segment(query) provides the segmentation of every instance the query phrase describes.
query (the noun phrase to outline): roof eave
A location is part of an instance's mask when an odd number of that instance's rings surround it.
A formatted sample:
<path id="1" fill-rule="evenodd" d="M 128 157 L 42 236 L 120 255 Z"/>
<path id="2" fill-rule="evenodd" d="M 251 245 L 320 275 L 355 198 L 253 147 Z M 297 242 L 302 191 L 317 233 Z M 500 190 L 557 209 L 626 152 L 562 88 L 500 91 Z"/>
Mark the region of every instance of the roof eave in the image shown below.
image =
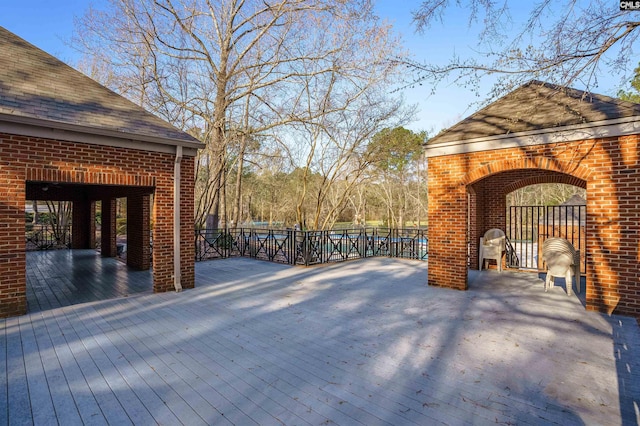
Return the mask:
<path id="1" fill-rule="evenodd" d="M 531 131 L 497 135 L 477 138 L 444 142 L 428 143 L 424 145 L 424 152 L 426 157 L 434 157 L 510 148 L 572 141 L 621 136 L 640 133 L 640 116 L 633 116 L 616 119 L 573 125 L 555 127 Z"/>
<path id="2" fill-rule="evenodd" d="M 204 148 L 204 144 L 181 139 L 137 134 L 127 132 L 50 120 L 0 113 L 0 133 L 5 133 L 33 137 L 61 140 L 91 144 L 143 150 L 157 152 L 174 153 L 177 146 L 182 146 L 184 155 L 195 156 L 198 149 Z"/>

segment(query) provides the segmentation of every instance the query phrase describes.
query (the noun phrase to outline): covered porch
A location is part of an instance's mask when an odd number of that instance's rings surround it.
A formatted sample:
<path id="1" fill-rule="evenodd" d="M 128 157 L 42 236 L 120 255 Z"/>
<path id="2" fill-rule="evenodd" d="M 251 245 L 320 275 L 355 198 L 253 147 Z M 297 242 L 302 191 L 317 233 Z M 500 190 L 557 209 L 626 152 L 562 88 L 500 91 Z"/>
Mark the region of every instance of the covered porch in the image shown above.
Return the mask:
<path id="1" fill-rule="evenodd" d="M 95 248 L 96 203 L 100 201 L 101 251 L 104 257 L 116 256 L 116 199 L 127 198 L 127 261 L 130 266 L 143 270 L 150 268 L 150 234 L 153 229 L 153 291 L 160 292 L 187 289 L 194 286 L 193 214 L 195 157 L 202 145 L 198 140 L 96 82 L 43 51 L 0 27 L 0 57 L 4 65 L 0 77 L 0 146 L 2 160 L 0 164 L 0 185 L 3 189 L 0 207 L 0 317 L 23 315 L 27 310 L 26 244 L 25 237 L 26 201 L 72 202 L 72 248 L 80 249 Z M 61 226 L 63 221 L 56 215 L 51 222 Z M 56 229 L 56 242 L 60 234 Z"/>
<path id="2" fill-rule="evenodd" d="M 149 293 L 153 292 L 153 278 L 151 270 L 140 270 L 130 266 L 112 257 L 103 257 L 94 249 L 76 249 L 74 250 L 58 250 L 32 251 L 26 253 L 27 277 L 27 313 L 34 313 L 56 308 L 90 302 L 127 297 L 134 294 Z"/>

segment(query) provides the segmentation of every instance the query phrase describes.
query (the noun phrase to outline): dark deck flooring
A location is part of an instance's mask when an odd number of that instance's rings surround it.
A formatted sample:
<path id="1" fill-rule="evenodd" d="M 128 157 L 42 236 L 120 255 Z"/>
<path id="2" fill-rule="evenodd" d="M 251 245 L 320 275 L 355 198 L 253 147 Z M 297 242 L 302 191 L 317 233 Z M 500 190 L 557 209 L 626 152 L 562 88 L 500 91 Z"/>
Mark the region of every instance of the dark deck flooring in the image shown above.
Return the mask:
<path id="1" fill-rule="evenodd" d="M 146 293 L 151 293 L 153 288 L 153 282 L 151 270 L 143 271 L 132 269 L 122 262 L 114 258 L 102 258 L 99 253 L 93 250 L 55 250 L 51 251 L 41 251 L 27 252 L 27 294 L 28 312 L 32 313 L 55 308 L 83 303 L 123 297 L 133 294 Z"/>

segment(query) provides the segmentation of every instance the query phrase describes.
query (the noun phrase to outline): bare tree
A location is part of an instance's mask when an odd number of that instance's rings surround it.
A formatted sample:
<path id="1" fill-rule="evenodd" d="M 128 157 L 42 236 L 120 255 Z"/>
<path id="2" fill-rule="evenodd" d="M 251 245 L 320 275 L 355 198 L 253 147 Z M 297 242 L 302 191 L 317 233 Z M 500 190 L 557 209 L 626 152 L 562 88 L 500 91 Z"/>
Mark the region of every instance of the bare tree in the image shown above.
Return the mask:
<path id="1" fill-rule="evenodd" d="M 618 3 L 594 0 L 544 0 L 536 2 L 471 0 L 467 2 L 444 0 L 423 0 L 418 9 L 414 12 L 414 21 L 419 32 L 425 30 L 436 21 L 442 21 L 447 11 L 458 5 L 456 19 L 461 19 L 465 12 L 470 24 L 481 25 L 476 53 L 473 58 L 452 57 L 448 63 L 442 66 L 420 61 L 402 61 L 414 70 L 414 83 L 423 81 L 436 84 L 446 78 L 477 88 L 479 79 L 489 76 L 499 76 L 491 97 L 500 95 L 533 78 L 564 86 L 582 85 L 588 89 L 597 86 L 598 78 L 604 67 L 608 67 L 608 72 L 619 72 L 625 74 L 628 70 L 629 61 L 635 58 L 633 49 L 639 35 L 640 15 L 636 12 L 618 9 Z M 525 21 L 518 21 L 515 8 L 528 11 Z"/>
<path id="2" fill-rule="evenodd" d="M 302 173 L 296 207 L 296 220 L 304 227 L 315 229 L 325 229 L 333 225 L 343 208 L 347 205 L 351 194 L 360 183 L 370 163 L 370 154 L 366 147 L 374 135 L 384 127 L 408 120 L 413 110 L 404 108 L 400 99 L 390 98 L 384 89 L 393 77 L 393 67 L 380 66 L 375 73 L 364 74 L 358 78 L 351 76 L 345 77 L 337 73 L 326 75 L 320 82 L 316 77 L 305 80 L 300 98 L 307 108 L 305 115 L 300 115 L 296 129 L 295 138 L 298 142 L 298 152 L 291 156 L 300 160 Z M 314 200 L 310 211 L 304 210 L 310 200 Z M 315 114 L 319 110 L 325 111 L 322 115 Z M 382 50 L 379 55 L 386 54 Z"/>
<path id="3" fill-rule="evenodd" d="M 48 220 L 46 224 L 54 238 L 56 248 L 62 247 L 68 242 L 69 238 L 70 225 L 71 221 L 72 203 L 68 201 L 45 201 L 49 212 Z"/>
<path id="4" fill-rule="evenodd" d="M 367 185 L 363 183 L 364 184 L 357 185 L 352 192 L 350 197 L 348 201 L 351 208 L 353 212 L 353 226 L 366 226 L 367 210 L 367 199 L 366 195 L 367 189 Z"/>
<path id="5" fill-rule="evenodd" d="M 545 205 L 543 206 L 559 205 L 570 199 L 574 194 L 586 199 L 586 190 L 576 186 L 565 184 L 551 183 L 549 184 L 538 184 L 530 185 L 507 194 L 507 206 L 534 206 Z"/>
<path id="6" fill-rule="evenodd" d="M 240 123 L 256 135 L 298 119 L 299 78 L 337 74 L 358 79 L 361 72 L 370 73 L 379 70 L 373 62 L 365 60 L 368 55 L 379 60 L 373 49 L 387 45 L 397 47 L 390 31 L 375 17 L 371 0 L 111 0 L 108 11 L 91 10 L 79 23 L 79 39 L 89 52 L 103 52 L 99 58 L 119 77 L 111 80 L 118 90 L 197 136 L 207 144 L 197 161 L 197 179 L 196 222 L 201 224 L 209 213 L 213 214 L 215 225 L 226 223 L 225 188 L 229 167 L 228 146 L 231 128 Z M 240 111 L 250 108 L 246 113 L 229 114 L 235 108 Z M 325 111 L 317 110 L 312 116 L 321 116 Z M 235 117 L 242 117 L 237 123 L 229 122 Z"/>
<path id="7" fill-rule="evenodd" d="M 633 71 L 634 75 L 629 84 L 631 90 L 627 91 L 622 89 L 618 91 L 618 97 L 624 100 L 636 103 L 640 103 L 640 63 Z"/>
<path id="8" fill-rule="evenodd" d="M 411 197 L 411 183 L 419 184 L 418 173 L 418 165 L 422 151 L 422 145 L 426 138 L 426 132 L 415 133 L 402 127 L 386 128 L 376 134 L 368 148 L 372 158 L 373 169 L 385 203 L 387 207 L 387 215 L 390 227 L 405 228 L 407 211 Z"/>

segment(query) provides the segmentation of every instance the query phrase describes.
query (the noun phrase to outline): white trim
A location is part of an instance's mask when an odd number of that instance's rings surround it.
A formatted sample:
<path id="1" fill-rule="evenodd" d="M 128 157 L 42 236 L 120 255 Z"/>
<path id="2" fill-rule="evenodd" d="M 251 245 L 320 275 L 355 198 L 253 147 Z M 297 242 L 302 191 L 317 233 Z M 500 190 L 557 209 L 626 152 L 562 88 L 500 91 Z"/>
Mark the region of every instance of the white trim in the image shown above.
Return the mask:
<path id="1" fill-rule="evenodd" d="M 635 116 L 620 119 L 566 126 L 509 134 L 440 143 L 428 144 L 424 145 L 424 156 L 433 157 L 484 151 L 545 144 L 621 136 L 640 133 L 640 117 Z"/>
<path id="2" fill-rule="evenodd" d="M 177 145 L 185 148 L 183 154 L 187 156 L 193 156 L 197 155 L 197 149 L 204 148 L 204 144 L 176 139 L 140 135 L 87 126 L 77 125 L 10 115 L 0 113 L 0 133 L 59 140 L 107 146 L 173 154 Z"/>
<path id="3" fill-rule="evenodd" d="M 177 292 L 182 291 L 181 278 L 181 272 L 180 268 L 181 264 L 181 247 L 180 229 L 181 221 L 180 208 L 181 196 L 180 192 L 181 182 L 181 163 L 183 156 L 183 151 L 182 146 L 176 146 L 175 151 L 174 174 L 173 212 L 174 222 L 173 236 L 174 242 L 173 258 L 174 268 L 174 287 Z"/>

